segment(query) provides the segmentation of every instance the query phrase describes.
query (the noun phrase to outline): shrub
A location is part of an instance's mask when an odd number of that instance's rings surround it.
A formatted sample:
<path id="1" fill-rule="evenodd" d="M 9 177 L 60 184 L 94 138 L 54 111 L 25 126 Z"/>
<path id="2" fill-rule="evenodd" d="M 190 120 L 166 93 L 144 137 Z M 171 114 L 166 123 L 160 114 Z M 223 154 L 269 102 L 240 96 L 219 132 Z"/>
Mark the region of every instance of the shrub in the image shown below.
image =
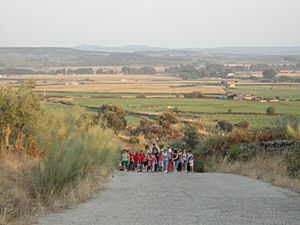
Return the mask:
<path id="1" fill-rule="evenodd" d="M 256 140 L 259 141 L 271 141 L 279 139 L 286 139 L 285 130 L 279 127 L 277 128 L 267 128 L 258 130 L 254 133 L 256 133 Z"/>
<path id="2" fill-rule="evenodd" d="M 280 130 L 282 134 L 283 138 L 287 139 L 300 140 L 300 115 L 294 114 L 290 114 L 292 115 L 287 115 L 280 117 L 280 118 L 277 122 L 277 126 Z"/>
<path id="3" fill-rule="evenodd" d="M 134 144 L 138 144 L 140 141 L 138 136 L 130 136 L 129 140 L 128 141 L 129 143 Z"/>
<path id="4" fill-rule="evenodd" d="M 262 73 L 263 73 L 263 77 L 268 79 L 272 79 L 273 78 L 277 75 L 277 71 L 271 68 L 269 68 L 265 69 Z"/>
<path id="5" fill-rule="evenodd" d="M 231 145 L 228 150 L 227 153 L 227 160 L 230 162 L 234 162 L 238 160 L 240 155 L 241 151 L 240 145 L 236 144 L 232 145 Z"/>
<path id="6" fill-rule="evenodd" d="M 184 98 L 203 98 L 204 97 L 202 93 L 199 91 L 194 91 L 190 93 L 185 93 L 184 96 Z"/>
<path id="7" fill-rule="evenodd" d="M 125 117 L 126 115 L 126 113 L 122 107 L 120 106 L 109 104 L 105 104 L 101 106 L 98 113 L 98 117 L 103 119 L 103 123 L 102 125 L 103 127 L 107 127 L 112 129 L 116 132 L 117 132 L 127 127 L 127 121 Z"/>
<path id="8" fill-rule="evenodd" d="M 168 127 L 172 124 L 174 124 L 178 123 L 178 121 L 176 117 L 175 117 L 173 113 L 167 112 L 165 113 L 164 113 L 160 116 L 158 121 L 159 125 L 162 125 L 164 127 Z"/>
<path id="9" fill-rule="evenodd" d="M 183 140 L 186 144 L 187 148 L 190 148 L 188 149 L 192 150 L 198 145 L 199 141 L 199 136 L 197 130 L 194 126 L 188 126 L 186 127 L 185 127 Z"/>
<path id="10" fill-rule="evenodd" d="M 48 144 L 40 143 L 40 147 L 47 146 L 50 148 L 45 150 L 46 153 L 44 159 L 41 160 L 40 164 L 35 166 L 33 169 L 33 176 L 39 193 L 44 200 L 51 199 L 52 196 L 60 195 L 61 191 L 66 191 L 73 188 L 82 180 L 88 177 L 92 177 L 101 170 L 112 166 L 114 161 L 115 147 L 112 141 L 113 135 L 109 130 L 105 130 L 99 127 L 94 127 L 87 130 L 83 129 L 74 133 L 69 126 L 60 131 L 57 128 L 53 130 L 50 140 L 42 139 Z"/>
<path id="11" fill-rule="evenodd" d="M 232 131 L 233 127 L 234 127 L 233 124 L 228 121 L 224 120 L 220 121 L 218 121 L 216 126 L 217 128 L 222 130 L 226 132 L 228 132 Z"/>
<path id="12" fill-rule="evenodd" d="M 138 95 L 137 93 L 136 98 L 142 99 L 145 99 L 146 97 L 146 95 L 141 93 L 139 94 Z"/>
<path id="13" fill-rule="evenodd" d="M 232 109 L 230 107 L 227 111 L 229 114 L 232 113 Z"/>
<path id="14" fill-rule="evenodd" d="M 243 121 L 239 122 L 236 124 L 234 125 L 238 128 L 240 128 L 247 129 L 249 126 L 249 122 L 247 121 Z"/>
<path id="15" fill-rule="evenodd" d="M 204 159 L 207 159 L 211 157 L 222 158 L 224 158 L 228 149 L 229 145 L 226 141 L 224 137 L 215 135 L 216 136 L 211 136 L 207 138 L 203 141 L 202 140 L 194 151 L 198 152 L 196 151 L 202 152 Z"/>
<path id="16" fill-rule="evenodd" d="M 240 129 L 236 128 L 231 132 L 226 135 L 225 138 L 226 141 L 229 145 L 243 143 L 250 143 L 254 141 L 255 141 L 255 134 L 252 130 L 246 129 Z"/>
<path id="17" fill-rule="evenodd" d="M 176 140 L 172 140 L 169 144 L 170 147 L 172 148 L 183 149 L 187 148 L 187 146 L 185 142 L 181 139 L 174 139 Z"/>
<path id="18" fill-rule="evenodd" d="M 271 106 L 269 106 L 266 110 L 267 115 L 275 115 L 276 112 L 275 107 Z"/>
<path id="19" fill-rule="evenodd" d="M 300 145 L 297 145 L 293 151 L 286 154 L 286 160 L 288 175 L 292 178 L 300 178 Z"/>

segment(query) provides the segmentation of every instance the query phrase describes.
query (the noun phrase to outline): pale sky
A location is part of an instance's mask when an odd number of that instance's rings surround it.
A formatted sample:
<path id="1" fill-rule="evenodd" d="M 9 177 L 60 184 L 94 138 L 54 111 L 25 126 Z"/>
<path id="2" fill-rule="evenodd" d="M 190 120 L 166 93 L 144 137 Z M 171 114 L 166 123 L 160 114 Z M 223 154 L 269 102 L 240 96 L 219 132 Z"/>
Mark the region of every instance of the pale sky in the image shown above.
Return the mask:
<path id="1" fill-rule="evenodd" d="M 135 44 L 174 48 L 193 47 L 255 46 L 300 46 L 300 0 L 0 0 L 0 46 L 4 47 L 13 46 L 61 46 L 70 47 L 85 44 L 108 46 L 118 46 Z"/>

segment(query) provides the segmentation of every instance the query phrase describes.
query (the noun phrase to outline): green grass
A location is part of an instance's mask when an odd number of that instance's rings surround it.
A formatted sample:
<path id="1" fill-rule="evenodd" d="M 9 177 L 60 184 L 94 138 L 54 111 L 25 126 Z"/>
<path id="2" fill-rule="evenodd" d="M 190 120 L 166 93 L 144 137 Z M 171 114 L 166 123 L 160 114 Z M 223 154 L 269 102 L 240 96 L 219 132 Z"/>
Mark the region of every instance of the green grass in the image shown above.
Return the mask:
<path id="1" fill-rule="evenodd" d="M 237 85 L 237 88 L 233 90 L 235 91 L 233 92 L 252 94 L 262 97 L 267 97 L 276 98 L 274 97 L 278 96 L 281 98 L 290 99 L 300 99 L 300 86 L 298 85 L 288 86 L 290 85 L 280 86 L 270 86 L 264 85 L 266 86 L 251 86 Z"/>
<path id="2" fill-rule="evenodd" d="M 235 123 L 239 122 L 244 121 L 244 120 L 249 122 L 250 127 L 256 128 L 263 127 L 272 127 L 276 126 L 276 122 L 281 118 L 281 116 L 277 116 L 257 115 L 246 115 L 226 114 L 204 114 L 199 117 L 199 119 L 206 121 L 211 121 L 226 120 L 232 122 L 230 123 Z"/>
<path id="3" fill-rule="evenodd" d="M 84 99 L 79 98 L 73 100 L 74 103 L 78 103 L 82 105 L 91 106 L 99 106 L 110 103 L 120 105 L 129 111 L 140 112 L 162 112 L 168 110 L 168 106 L 177 107 L 180 111 L 187 112 L 195 112 L 214 113 L 227 112 L 229 108 L 232 109 L 232 112 L 241 113 L 265 113 L 267 106 L 274 106 L 277 113 L 299 113 L 300 109 L 300 101 L 280 102 L 266 103 L 262 103 L 254 101 L 235 101 L 231 100 L 209 99 L 169 99 L 165 98 L 159 99 L 130 99 L 106 98 Z"/>

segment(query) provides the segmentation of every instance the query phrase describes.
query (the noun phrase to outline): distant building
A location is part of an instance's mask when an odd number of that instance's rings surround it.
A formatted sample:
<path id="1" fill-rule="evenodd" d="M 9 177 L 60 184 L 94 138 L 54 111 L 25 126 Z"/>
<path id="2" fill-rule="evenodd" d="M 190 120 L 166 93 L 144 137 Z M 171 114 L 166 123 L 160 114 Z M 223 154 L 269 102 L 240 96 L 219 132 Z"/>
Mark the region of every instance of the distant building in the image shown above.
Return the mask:
<path id="1" fill-rule="evenodd" d="M 127 82 L 129 80 L 125 79 L 121 79 L 121 82 Z"/>

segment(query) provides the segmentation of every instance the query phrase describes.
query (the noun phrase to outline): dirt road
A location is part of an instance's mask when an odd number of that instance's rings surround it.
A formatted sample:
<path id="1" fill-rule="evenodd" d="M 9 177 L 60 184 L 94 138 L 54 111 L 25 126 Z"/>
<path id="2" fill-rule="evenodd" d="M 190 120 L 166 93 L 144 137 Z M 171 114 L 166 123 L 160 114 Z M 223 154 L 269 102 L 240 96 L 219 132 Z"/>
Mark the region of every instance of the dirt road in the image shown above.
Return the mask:
<path id="1" fill-rule="evenodd" d="M 179 173 L 173 174 L 165 174 L 127 173 L 117 172 L 110 180 L 107 185 L 107 189 L 99 193 L 92 199 L 85 203 L 81 204 L 76 208 L 58 213 L 49 215 L 38 220 L 39 224 L 44 225 L 139 225 L 242 225 L 281 225 L 285 224 L 294 225 L 300 225 L 300 194 L 295 193 L 281 188 L 274 187 L 269 184 L 237 175 L 212 173 L 198 174 L 183 174 Z"/>

